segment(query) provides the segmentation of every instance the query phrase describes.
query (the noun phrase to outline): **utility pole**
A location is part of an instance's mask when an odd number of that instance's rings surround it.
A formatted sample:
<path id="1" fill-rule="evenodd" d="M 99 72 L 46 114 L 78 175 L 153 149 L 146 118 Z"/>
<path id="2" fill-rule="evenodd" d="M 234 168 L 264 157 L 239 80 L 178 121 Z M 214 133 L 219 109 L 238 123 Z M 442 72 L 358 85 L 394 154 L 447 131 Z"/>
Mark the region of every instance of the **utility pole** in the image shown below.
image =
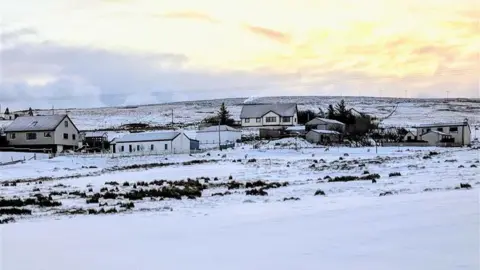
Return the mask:
<path id="1" fill-rule="evenodd" d="M 221 125 L 221 119 L 219 119 L 218 128 L 218 134 L 219 146 L 219 150 L 222 151 L 221 146 L 221 134 L 220 130 L 221 126 L 220 123 Z"/>
<path id="2" fill-rule="evenodd" d="M 56 114 L 55 113 L 54 110 L 54 106 L 52 104 L 52 115 Z"/>
<path id="3" fill-rule="evenodd" d="M 171 109 L 171 120 L 172 128 L 174 124 L 174 120 L 173 109 Z"/>
<path id="4" fill-rule="evenodd" d="M 446 91 L 446 98 L 448 101 L 449 97 L 449 91 Z"/>

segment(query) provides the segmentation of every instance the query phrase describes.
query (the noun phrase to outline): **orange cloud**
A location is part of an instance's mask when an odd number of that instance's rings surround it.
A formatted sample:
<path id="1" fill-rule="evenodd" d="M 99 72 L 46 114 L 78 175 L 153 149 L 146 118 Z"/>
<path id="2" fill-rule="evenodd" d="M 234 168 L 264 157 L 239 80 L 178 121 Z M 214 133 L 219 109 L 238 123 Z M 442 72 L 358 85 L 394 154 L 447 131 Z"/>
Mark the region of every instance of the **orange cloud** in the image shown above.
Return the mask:
<path id="1" fill-rule="evenodd" d="M 221 22 L 217 19 L 207 14 L 198 12 L 190 11 L 181 11 L 179 12 L 172 12 L 166 13 L 159 15 L 163 18 L 172 19 L 179 19 L 196 20 L 211 23 L 217 23 Z"/>
<path id="2" fill-rule="evenodd" d="M 289 43 L 291 39 L 290 35 L 287 34 L 280 31 L 275 30 L 263 27 L 248 25 L 243 26 L 249 31 L 255 34 L 272 40 L 277 42 L 284 43 Z"/>

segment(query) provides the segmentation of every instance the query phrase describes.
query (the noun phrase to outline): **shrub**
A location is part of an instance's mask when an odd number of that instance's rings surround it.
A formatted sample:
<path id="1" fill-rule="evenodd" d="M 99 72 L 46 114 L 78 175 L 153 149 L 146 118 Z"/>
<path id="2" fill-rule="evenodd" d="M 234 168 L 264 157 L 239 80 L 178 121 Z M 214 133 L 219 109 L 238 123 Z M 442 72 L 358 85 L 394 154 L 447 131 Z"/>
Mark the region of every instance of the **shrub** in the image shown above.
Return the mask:
<path id="1" fill-rule="evenodd" d="M 5 224 L 10 223 L 15 221 L 16 220 L 12 217 L 7 217 L 9 218 L 0 219 L 0 224 Z"/>
<path id="2" fill-rule="evenodd" d="M 130 185 L 129 182 L 128 183 L 127 181 L 123 183 L 123 185 L 124 187 L 128 187 Z"/>
<path id="3" fill-rule="evenodd" d="M 108 192 L 108 188 L 106 187 L 102 187 L 100 190 L 100 192 Z"/>
<path id="4" fill-rule="evenodd" d="M 360 180 L 375 180 L 380 178 L 380 175 L 378 174 L 368 174 L 370 175 L 363 176 L 358 179 Z"/>
<path id="5" fill-rule="evenodd" d="M 233 176 L 230 175 L 228 179 L 231 180 L 233 179 Z"/>
<path id="6" fill-rule="evenodd" d="M 464 165 L 459 165 L 458 168 L 464 168 Z"/>
<path id="7" fill-rule="evenodd" d="M 107 193 L 103 194 L 103 198 L 106 199 L 116 199 L 118 196 L 118 194 L 111 192 L 105 192 Z"/>
<path id="8" fill-rule="evenodd" d="M 390 177 L 394 177 L 401 176 L 401 173 L 399 172 L 392 172 L 394 173 L 390 173 L 389 176 Z"/>
<path id="9" fill-rule="evenodd" d="M 237 189 L 244 188 L 245 186 L 244 184 L 239 182 L 233 181 L 227 183 L 227 187 L 229 190 L 233 189 Z"/>
<path id="10" fill-rule="evenodd" d="M 105 185 L 110 185 L 115 186 L 119 185 L 119 183 L 115 181 L 110 181 L 112 182 L 105 182 Z"/>
<path id="11" fill-rule="evenodd" d="M 458 186 L 462 189 L 471 189 L 472 187 L 470 184 L 466 183 L 460 183 L 460 186 Z"/>
<path id="12" fill-rule="evenodd" d="M 473 164 L 469 167 L 473 168 L 477 168 L 478 167 L 474 164 Z"/>
<path id="13" fill-rule="evenodd" d="M 363 173 L 364 175 L 369 174 L 370 174 L 369 171 L 365 170 Z"/>
<path id="14" fill-rule="evenodd" d="M 297 201 L 301 199 L 297 197 L 290 197 L 288 198 L 284 198 L 283 201 L 288 201 L 292 200 Z"/>
<path id="15" fill-rule="evenodd" d="M 383 196 L 392 195 L 394 194 L 390 191 L 385 191 L 387 192 L 380 193 L 379 196 Z"/>
<path id="16" fill-rule="evenodd" d="M 251 189 L 246 191 L 246 195 L 255 196 L 268 196 L 268 193 L 262 189 Z"/>
<path id="17" fill-rule="evenodd" d="M 318 189 L 314 194 L 314 196 L 325 196 L 326 195 L 324 191 L 320 189 Z"/>
<path id="18" fill-rule="evenodd" d="M 13 208 L 0 208 L 0 215 L 31 215 L 32 211 L 28 209 L 19 208 L 15 207 L 11 207 Z"/>
<path id="19" fill-rule="evenodd" d="M 358 177 L 354 176 L 339 176 L 341 177 L 336 177 L 332 179 L 329 179 L 328 182 L 346 182 L 358 180 Z"/>
<path id="20" fill-rule="evenodd" d="M 86 200 L 86 203 L 89 204 L 94 204 L 99 203 L 100 196 L 101 195 L 97 193 L 95 194 L 91 197 Z"/>
<path id="21" fill-rule="evenodd" d="M 246 162 L 249 163 L 253 163 L 258 161 L 254 158 L 250 159 Z"/>
<path id="22" fill-rule="evenodd" d="M 76 191 L 69 192 L 69 195 L 76 196 L 78 196 L 82 198 L 86 198 L 86 193 L 84 192 L 77 191 Z"/>
<path id="23" fill-rule="evenodd" d="M 122 207 L 128 210 L 129 209 L 131 209 L 135 207 L 134 203 L 132 202 L 128 202 L 126 203 L 122 203 L 121 202 L 120 207 Z"/>

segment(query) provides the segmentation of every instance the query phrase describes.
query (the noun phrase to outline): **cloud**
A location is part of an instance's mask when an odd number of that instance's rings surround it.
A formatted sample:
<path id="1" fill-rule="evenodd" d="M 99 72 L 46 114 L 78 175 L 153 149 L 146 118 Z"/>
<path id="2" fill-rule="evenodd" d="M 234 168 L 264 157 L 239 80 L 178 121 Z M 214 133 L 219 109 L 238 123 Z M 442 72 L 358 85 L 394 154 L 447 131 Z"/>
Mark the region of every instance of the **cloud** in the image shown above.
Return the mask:
<path id="1" fill-rule="evenodd" d="M 165 54 L 143 54 L 123 53 L 78 46 L 66 46 L 49 42 L 42 43 L 20 43 L 15 46 L 0 51 L 2 73 L 3 77 L 0 83 L 0 99 L 4 106 L 21 108 L 29 106 L 38 108 L 69 107 L 113 106 L 136 103 L 155 103 L 177 101 L 181 98 L 191 100 L 224 97 L 241 97 L 267 90 L 271 91 L 277 82 L 281 82 L 285 79 L 277 74 L 265 72 L 254 73 L 250 72 L 199 70 L 188 68 L 188 59 L 185 55 Z"/>
<path id="2" fill-rule="evenodd" d="M 207 14 L 193 11 L 180 11 L 178 12 L 171 12 L 158 15 L 155 15 L 155 17 L 160 17 L 168 19 L 181 19 L 194 20 L 206 22 L 214 24 L 216 23 L 220 23 L 220 20 L 217 19 Z"/>
<path id="3" fill-rule="evenodd" d="M 280 43 L 289 43 L 291 39 L 291 37 L 287 34 L 280 31 L 275 30 L 263 27 L 250 25 L 245 25 L 244 28 L 252 33 L 269 39 Z"/>

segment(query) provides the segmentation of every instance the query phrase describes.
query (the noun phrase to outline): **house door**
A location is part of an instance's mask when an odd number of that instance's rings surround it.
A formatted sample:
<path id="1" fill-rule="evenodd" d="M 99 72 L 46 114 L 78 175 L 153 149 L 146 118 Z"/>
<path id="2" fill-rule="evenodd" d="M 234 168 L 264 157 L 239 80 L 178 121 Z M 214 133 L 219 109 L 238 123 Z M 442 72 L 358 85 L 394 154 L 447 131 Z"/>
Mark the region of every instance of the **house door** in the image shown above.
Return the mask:
<path id="1" fill-rule="evenodd" d="M 132 145 L 129 145 L 129 152 L 132 152 L 133 148 L 132 150 Z"/>

